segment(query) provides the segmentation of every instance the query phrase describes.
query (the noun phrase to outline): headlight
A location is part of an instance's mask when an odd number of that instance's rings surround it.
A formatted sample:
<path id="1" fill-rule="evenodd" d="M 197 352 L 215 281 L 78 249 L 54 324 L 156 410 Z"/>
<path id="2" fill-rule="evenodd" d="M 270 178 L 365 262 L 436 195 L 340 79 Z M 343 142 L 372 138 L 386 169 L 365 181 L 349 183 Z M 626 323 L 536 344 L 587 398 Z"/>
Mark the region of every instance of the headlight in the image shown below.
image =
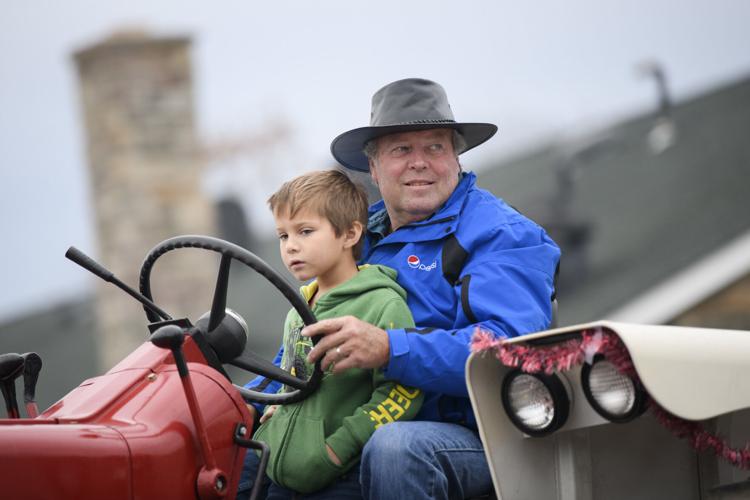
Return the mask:
<path id="1" fill-rule="evenodd" d="M 607 420 L 617 423 L 622 423 L 630 421 L 642 414 L 646 407 L 647 395 L 643 388 L 630 378 L 620 373 L 613 364 L 600 356 L 596 356 L 592 365 L 584 364 L 581 373 L 581 381 L 585 396 L 594 410 Z"/>
<path id="2" fill-rule="evenodd" d="M 529 374 L 514 369 L 505 376 L 501 391 L 502 400 L 506 413 L 517 428 L 526 434 L 535 437 L 539 437 L 552 433 L 564 425 L 568 417 L 570 404 L 567 392 L 561 381 L 556 375 L 536 374 Z"/>

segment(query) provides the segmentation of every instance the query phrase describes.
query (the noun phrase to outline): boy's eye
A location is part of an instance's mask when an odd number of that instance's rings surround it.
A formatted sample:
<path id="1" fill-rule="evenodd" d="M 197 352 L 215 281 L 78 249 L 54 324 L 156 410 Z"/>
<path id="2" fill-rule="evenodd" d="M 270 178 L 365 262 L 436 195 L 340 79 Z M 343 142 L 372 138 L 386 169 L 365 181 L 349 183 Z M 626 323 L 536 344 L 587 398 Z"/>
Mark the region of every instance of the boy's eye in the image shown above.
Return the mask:
<path id="1" fill-rule="evenodd" d="M 305 229 L 301 229 L 300 232 L 301 235 L 308 235 L 312 233 L 313 231 L 313 229 L 307 228 L 303 228 Z"/>
<path id="2" fill-rule="evenodd" d="M 286 233 L 280 233 L 282 234 L 278 234 L 278 236 L 279 240 L 283 241 L 287 239 L 287 237 L 288 237 Z"/>

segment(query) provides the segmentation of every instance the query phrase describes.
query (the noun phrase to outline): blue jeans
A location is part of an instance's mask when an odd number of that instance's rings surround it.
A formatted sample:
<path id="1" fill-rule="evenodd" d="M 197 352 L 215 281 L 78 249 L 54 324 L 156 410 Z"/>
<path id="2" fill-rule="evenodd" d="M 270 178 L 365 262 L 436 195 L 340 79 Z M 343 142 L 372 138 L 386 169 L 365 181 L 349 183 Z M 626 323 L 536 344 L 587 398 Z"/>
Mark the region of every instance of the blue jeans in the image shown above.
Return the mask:
<path id="1" fill-rule="evenodd" d="M 370 500 L 419 499 L 463 499 L 488 494 L 492 489 L 492 481 L 481 442 L 476 432 L 456 424 L 420 421 L 390 423 L 377 429 L 364 447 L 361 463 L 329 487 L 311 495 L 303 496 L 274 484 L 266 477 L 260 498 L 277 499 L 355 499 L 364 498 Z M 247 499 L 257 471 L 259 460 L 256 454 L 248 451 L 240 480 L 237 499 Z"/>
<path id="2" fill-rule="evenodd" d="M 359 473 L 360 465 L 358 464 L 326 488 L 311 494 L 303 495 L 275 484 L 265 474 L 258 500 L 289 500 L 293 499 L 316 500 L 358 500 L 362 498 L 359 480 Z M 237 500 L 243 500 L 248 499 L 256 477 L 260 459 L 252 450 L 248 450 L 245 460 L 238 487 Z"/>
<path id="3" fill-rule="evenodd" d="M 405 499 L 415 500 L 428 499 L 463 499 L 488 494 L 492 489 L 491 476 L 481 442 L 476 432 L 456 424 L 423 421 L 392 422 L 379 428 L 365 445 L 363 452 L 360 479 L 364 498 L 368 500 Z"/>

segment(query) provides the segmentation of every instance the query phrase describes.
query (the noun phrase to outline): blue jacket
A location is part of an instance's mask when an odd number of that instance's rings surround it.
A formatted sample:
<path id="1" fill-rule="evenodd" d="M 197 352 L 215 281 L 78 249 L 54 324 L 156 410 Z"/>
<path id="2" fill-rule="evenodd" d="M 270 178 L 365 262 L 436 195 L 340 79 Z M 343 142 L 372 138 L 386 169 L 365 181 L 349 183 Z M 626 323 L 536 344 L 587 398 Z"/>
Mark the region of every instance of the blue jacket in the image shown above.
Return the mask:
<path id="1" fill-rule="evenodd" d="M 385 370 L 386 377 L 423 390 L 426 398 L 416 419 L 453 422 L 476 427 L 465 381 L 465 365 L 470 352 L 470 341 L 477 326 L 492 332 L 499 337 L 512 337 L 546 329 L 551 323 L 554 273 L 560 257 L 559 249 L 542 228 L 490 193 L 475 186 L 476 178 L 473 173 L 464 173 L 457 187 L 442 208 L 428 219 L 403 226 L 386 236 L 387 216 L 382 200 L 371 207 L 363 258 L 363 262 L 386 265 L 398 271 L 397 281 L 407 292 L 407 302 L 418 328 L 389 330 L 390 358 Z"/>
<path id="2" fill-rule="evenodd" d="M 385 235 L 388 220 L 383 201 L 371 206 L 362 262 L 385 265 L 398 271 L 397 281 L 407 292 L 407 302 L 418 328 L 388 330 L 390 358 L 385 370 L 386 377 L 423 390 L 426 396 L 416 420 L 456 422 L 476 429 L 465 380 L 465 365 L 470 352 L 470 341 L 477 326 L 492 332 L 499 337 L 512 337 L 547 329 L 551 323 L 554 274 L 560 257 L 559 249 L 542 228 L 490 193 L 475 186 L 476 178 L 473 173 L 464 173 L 457 187 L 443 206 L 428 219 L 401 227 L 392 233 Z M 246 385 L 267 392 L 275 392 L 281 386 L 258 377 Z M 284 350 L 273 361 L 278 365 Z"/>

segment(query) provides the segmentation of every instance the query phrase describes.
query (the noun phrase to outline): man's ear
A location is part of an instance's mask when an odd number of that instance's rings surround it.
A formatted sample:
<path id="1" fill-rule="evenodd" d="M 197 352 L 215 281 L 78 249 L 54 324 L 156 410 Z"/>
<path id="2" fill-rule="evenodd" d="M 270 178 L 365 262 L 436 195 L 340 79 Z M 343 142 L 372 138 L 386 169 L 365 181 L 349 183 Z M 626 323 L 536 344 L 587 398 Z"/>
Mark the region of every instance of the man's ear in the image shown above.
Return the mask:
<path id="1" fill-rule="evenodd" d="M 344 248 L 348 249 L 354 247 L 358 243 L 363 232 L 363 225 L 358 221 L 354 221 L 349 229 L 344 232 Z"/>
<path id="2" fill-rule="evenodd" d="M 368 159 L 369 167 L 369 172 L 372 180 L 376 187 L 378 185 L 377 175 L 374 162 L 372 159 Z"/>

